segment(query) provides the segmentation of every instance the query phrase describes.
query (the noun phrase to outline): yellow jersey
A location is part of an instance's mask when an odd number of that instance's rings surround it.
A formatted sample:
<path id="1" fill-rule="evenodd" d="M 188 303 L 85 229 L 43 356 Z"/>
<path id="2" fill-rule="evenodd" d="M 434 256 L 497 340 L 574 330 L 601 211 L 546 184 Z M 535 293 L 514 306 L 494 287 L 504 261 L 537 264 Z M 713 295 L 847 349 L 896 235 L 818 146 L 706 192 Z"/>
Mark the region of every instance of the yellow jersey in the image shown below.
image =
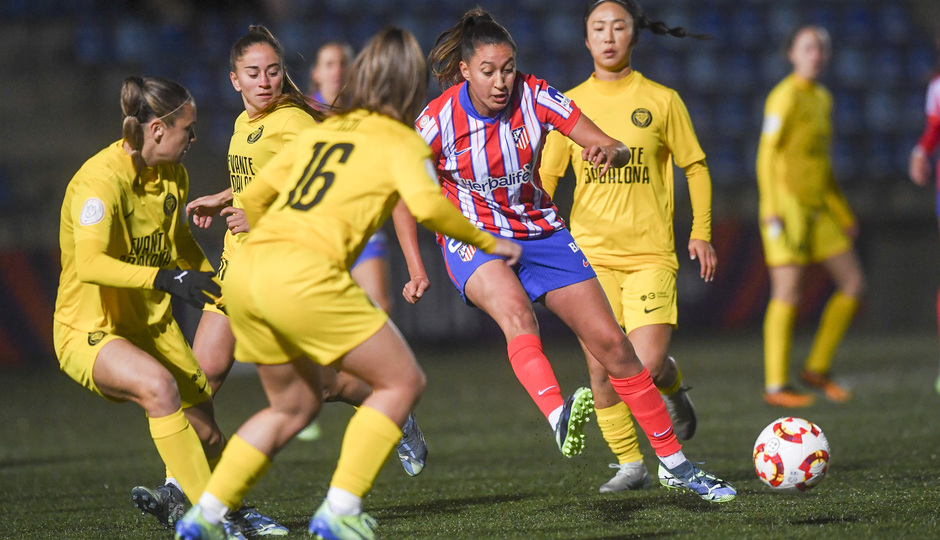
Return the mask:
<path id="1" fill-rule="evenodd" d="M 545 189 L 553 195 L 559 177 L 563 176 L 570 160 L 576 177 L 576 181 L 570 218 L 572 236 L 592 264 L 625 271 L 653 268 L 678 269 L 673 228 L 674 212 L 673 162 L 683 168 L 703 160 L 705 155 L 698 142 L 686 107 L 675 91 L 645 78 L 641 73 L 634 71 L 618 81 L 601 81 L 594 76 L 565 94 L 577 103 L 584 113 L 607 134 L 628 146 L 631 151 L 631 163 L 621 168 L 611 169 L 601 178 L 591 164 L 581 159 L 581 146 L 557 133 L 550 134 L 543 152 L 540 172 Z M 711 184 L 707 172 L 697 187 L 690 181 L 693 210 L 693 237 L 710 241 L 711 221 Z"/>
<path id="2" fill-rule="evenodd" d="M 369 238 L 388 218 L 400 196 L 416 219 L 443 233 L 491 252 L 495 247 L 495 238 L 471 225 L 441 194 L 429 148 L 413 128 L 383 115 L 357 110 L 347 114 L 329 118 L 319 125 L 300 134 L 297 139 L 267 165 L 243 194 L 246 214 L 252 229 L 246 245 L 276 241 L 292 241 L 321 252 L 345 269 L 351 267 Z"/>
<path id="3" fill-rule="evenodd" d="M 241 201 L 241 193 L 251 182 L 259 171 L 279 152 L 301 132 L 316 125 L 316 121 L 302 109 L 294 106 L 284 106 L 276 109 L 266 116 L 252 120 L 246 112 L 242 112 L 236 120 L 228 154 L 228 166 L 233 198 L 232 205 L 237 208 L 243 208 Z M 224 240 L 225 252 L 229 254 L 246 238 L 245 234 L 233 234 L 227 230 Z"/>
<path id="4" fill-rule="evenodd" d="M 826 204 L 826 193 L 836 188 L 833 180 L 830 160 L 832 96 L 822 85 L 801 79 L 791 73 L 772 90 L 767 99 L 757 157 L 757 174 L 760 197 L 760 218 L 779 216 L 782 211 L 780 204 L 788 196 L 795 197 L 801 204 L 813 208 L 821 208 Z"/>
<path id="5" fill-rule="evenodd" d="M 151 288 L 158 268 L 213 270 L 193 238 L 186 220 L 181 217 L 181 201 L 187 201 L 189 181 L 186 169 L 181 164 L 166 164 L 144 170 L 138 175 L 129 156 L 123 149 L 123 141 L 117 141 L 86 161 L 68 184 L 60 213 L 60 244 L 62 265 L 54 315 L 56 321 L 80 331 L 101 331 L 120 334 L 163 322 L 172 315 L 169 294 Z"/>

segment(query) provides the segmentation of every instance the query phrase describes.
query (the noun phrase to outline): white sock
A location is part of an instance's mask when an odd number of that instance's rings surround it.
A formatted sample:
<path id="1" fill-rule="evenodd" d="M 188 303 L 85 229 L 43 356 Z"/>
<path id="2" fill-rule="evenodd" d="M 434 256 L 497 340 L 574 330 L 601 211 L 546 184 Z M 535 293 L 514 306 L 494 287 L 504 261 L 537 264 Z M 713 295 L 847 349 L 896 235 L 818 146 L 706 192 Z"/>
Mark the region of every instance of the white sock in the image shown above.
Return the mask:
<path id="1" fill-rule="evenodd" d="M 553 431 L 556 429 L 563 409 L 563 405 L 557 408 L 550 413 L 548 418 L 549 422 L 552 427 Z"/>
<path id="2" fill-rule="evenodd" d="M 659 457 L 660 460 L 667 469 L 671 470 L 675 469 L 684 463 L 688 461 L 681 450 L 669 456 Z"/>
<path id="3" fill-rule="evenodd" d="M 172 477 L 168 477 L 165 482 L 165 485 L 172 485 L 174 486 L 182 492 L 182 488 L 181 486 L 176 479 Z"/>
<path id="4" fill-rule="evenodd" d="M 326 498 L 329 504 L 330 510 L 336 514 L 346 516 L 359 515 L 362 511 L 362 499 L 347 490 L 335 487 L 330 487 Z"/>
<path id="5" fill-rule="evenodd" d="M 231 510 L 215 496 L 208 492 L 204 492 L 201 496 L 198 503 L 201 509 L 204 519 L 211 524 L 216 525 L 222 523 L 223 519 Z"/>

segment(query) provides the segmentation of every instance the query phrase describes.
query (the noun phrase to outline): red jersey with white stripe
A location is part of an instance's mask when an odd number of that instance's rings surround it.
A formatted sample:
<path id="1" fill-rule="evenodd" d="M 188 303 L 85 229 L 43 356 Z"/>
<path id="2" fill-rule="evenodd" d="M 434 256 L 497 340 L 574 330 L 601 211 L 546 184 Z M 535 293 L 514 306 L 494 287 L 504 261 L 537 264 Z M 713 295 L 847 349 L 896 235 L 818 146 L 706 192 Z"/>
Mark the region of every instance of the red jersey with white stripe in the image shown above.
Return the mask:
<path id="1" fill-rule="evenodd" d="M 918 144 L 924 151 L 928 155 L 932 154 L 940 141 L 940 75 L 933 78 L 928 87 L 926 105 L 926 125 Z"/>
<path id="2" fill-rule="evenodd" d="M 541 151 L 546 135 L 555 128 L 567 136 L 580 117 L 581 111 L 570 99 L 541 79 L 517 71 L 510 99 L 506 107 L 493 118 L 480 115 L 471 103 L 466 82 L 451 87 L 428 105 L 416 121 L 417 128 L 432 150 L 443 193 L 477 227 L 501 236 L 522 239 L 542 238 L 564 227 L 556 208 L 542 187 L 538 173 Z"/>

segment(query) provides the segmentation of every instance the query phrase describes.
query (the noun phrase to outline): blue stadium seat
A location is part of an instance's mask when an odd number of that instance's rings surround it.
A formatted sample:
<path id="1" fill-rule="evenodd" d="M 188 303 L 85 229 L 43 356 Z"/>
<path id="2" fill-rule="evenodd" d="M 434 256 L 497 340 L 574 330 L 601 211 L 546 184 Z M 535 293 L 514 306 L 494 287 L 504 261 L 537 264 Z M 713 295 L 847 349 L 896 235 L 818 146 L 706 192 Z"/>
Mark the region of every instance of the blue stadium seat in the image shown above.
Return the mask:
<path id="1" fill-rule="evenodd" d="M 841 134 L 850 135 L 861 133 L 864 128 L 864 120 L 862 113 L 861 102 L 856 96 L 855 92 L 844 90 L 839 90 L 834 93 L 834 103 L 833 120 L 835 129 Z"/>
<path id="2" fill-rule="evenodd" d="M 870 56 L 867 52 L 855 47 L 849 46 L 840 46 L 832 61 L 833 65 L 831 71 L 837 82 L 850 88 L 854 88 L 859 89 L 868 87 L 871 82 L 872 75 L 869 71 L 870 61 Z"/>
<path id="3" fill-rule="evenodd" d="M 113 44 L 115 57 L 118 62 L 124 64 L 142 64 L 151 60 L 160 52 L 155 43 L 155 33 L 152 26 L 146 24 L 141 20 L 128 17 L 120 19 L 115 27 L 114 43 Z"/>

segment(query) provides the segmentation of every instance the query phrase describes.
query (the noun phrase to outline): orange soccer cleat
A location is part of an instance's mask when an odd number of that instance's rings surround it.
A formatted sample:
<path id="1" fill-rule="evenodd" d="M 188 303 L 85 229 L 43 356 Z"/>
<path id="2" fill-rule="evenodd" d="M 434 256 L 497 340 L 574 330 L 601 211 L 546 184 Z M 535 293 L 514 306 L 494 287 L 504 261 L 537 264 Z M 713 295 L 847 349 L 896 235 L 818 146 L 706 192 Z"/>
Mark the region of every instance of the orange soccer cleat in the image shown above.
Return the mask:
<path id="1" fill-rule="evenodd" d="M 791 408 L 800 408 L 807 407 L 813 404 L 815 400 L 814 396 L 807 394 L 803 394 L 796 391 L 791 388 L 787 387 L 771 392 L 765 392 L 764 399 L 767 404 L 778 407 Z"/>
<path id="2" fill-rule="evenodd" d="M 851 392 L 833 381 L 827 374 L 821 374 L 805 370 L 802 370 L 800 374 L 801 381 L 808 386 L 821 390 L 827 399 L 833 402 L 840 403 L 845 403 L 851 399 Z"/>

